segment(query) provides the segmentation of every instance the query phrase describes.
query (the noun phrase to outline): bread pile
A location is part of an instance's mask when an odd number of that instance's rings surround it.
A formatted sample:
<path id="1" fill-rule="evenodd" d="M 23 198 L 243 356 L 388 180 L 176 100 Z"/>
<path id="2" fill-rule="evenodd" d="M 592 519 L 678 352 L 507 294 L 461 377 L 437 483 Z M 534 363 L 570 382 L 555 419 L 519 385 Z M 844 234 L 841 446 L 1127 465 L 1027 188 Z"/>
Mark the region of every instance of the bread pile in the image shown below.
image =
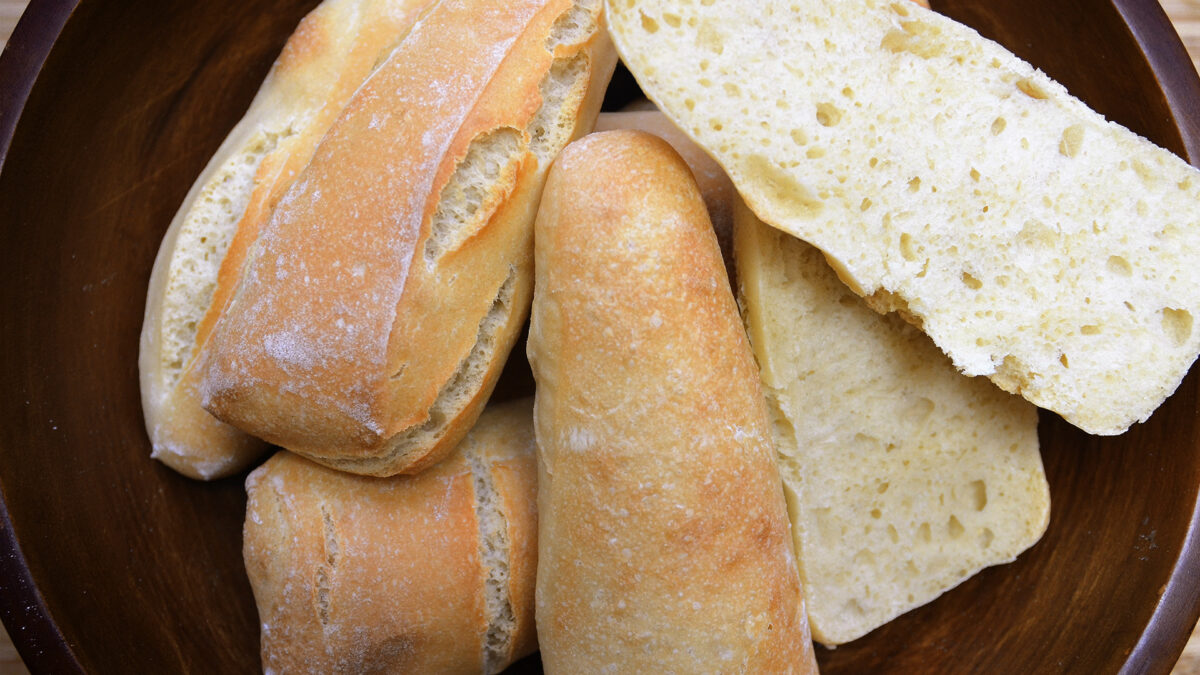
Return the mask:
<path id="1" fill-rule="evenodd" d="M 1101 119 L 1031 67 L 965 28 L 905 1 L 768 0 L 754 13 L 726 0 L 685 3 L 644 0 L 325 0 L 298 27 L 247 113 L 199 177 L 165 236 L 150 282 L 139 367 L 152 456 L 194 479 L 242 472 L 272 445 L 284 448 L 246 478 L 245 562 L 260 613 L 263 667 L 270 671 L 498 672 L 539 647 L 548 672 L 816 672 L 812 638 L 833 646 L 856 638 L 1035 544 L 1048 523 L 1049 495 L 1037 443 L 1035 403 L 1094 433 L 1118 433 L 1149 414 L 1176 386 L 1200 350 L 1191 322 L 1200 305 L 1189 271 L 1200 258 L 1194 215 L 1200 175 L 1177 159 Z M 486 404 L 527 320 L 537 403 Z M 619 53 L 666 118 L 653 111 L 596 117 Z"/>

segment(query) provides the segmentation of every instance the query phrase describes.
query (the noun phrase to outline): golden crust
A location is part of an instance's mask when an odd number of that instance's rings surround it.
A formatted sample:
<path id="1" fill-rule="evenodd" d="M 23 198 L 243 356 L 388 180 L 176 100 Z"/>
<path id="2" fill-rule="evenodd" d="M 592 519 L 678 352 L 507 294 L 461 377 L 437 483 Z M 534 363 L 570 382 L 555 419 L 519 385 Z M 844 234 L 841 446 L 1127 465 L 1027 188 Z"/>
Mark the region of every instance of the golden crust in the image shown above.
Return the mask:
<path id="1" fill-rule="evenodd" d="M 271 209 L 309 160 L 319 140 L 376 63 L 406 31 L 428 0 L 328 0 L 306 15 L 291 36 L 242 121 L 232 131 L 195 184 L 165 235 L 150 282 L 140 359 L 145 417 L 155 457 L 183 474 L 200 479 L 219 478 L 238 472 L 266 450 L 266 443 L 221 422 L 202 409 L 200 391 L 201 361 L 197 358 L 234 290 L 248 251 Z M 210 181 L 220 180 L 220 171 L 228 161 L 246 153 L 263 131 L 277 136 L 277 143 L 258 165 L 244 212 L 227 226 L 237 228 L 221 260 L 214 290 L 197 323 L 193 347 L 178 379 L 172 382 L 162 367 L 163 305 L 175 256 L 190 254 L 177 250 L 180 230 Z"/>
<path id="2" fill-rule="evenodd" d="M 638 132 L 616 131 L 590 136 L 566 148 L 551 172 L 536 226 L 536 288 L 528 351 L 538 386 L 534 421 L 539 450 L 539 553 L 537 591 L 538 633 L 547 672 L 574 672 L 614 664 L 619 672 L 666 671 L 816 672 L 761 386 L 704 206 L 688 168 L 663 140 Z"/>
<path id="3" fill-rule="evenodd" d="M 529 0 L 499 4 L 475 1 L 438 3 L 354 96 L 295 185 L 281 201 L 264 230 L 233 303 L 213 335 L 204 387 L 208 409 L 220 418 L 316 460 L 344 470 L 382 475 L 421 470 L 449 452 L 475 420 L 523 323 L 531 291 L 531 225 L 545 171 L 529 148 L 525 130 L 543 102 L 538 87 L 555 60 L 546 42 L 557 18 L 575 5 L 569 0 Z M 505 170 L 515 171 L 515 182 L 482 183 L 483 202 L 495 208 L 476 229 L 431 261 L 424 256 L 441 194 L 476 142 L 500 128 L 521 133 L 525 147 Z M 511 296 L 489 360 L 461 397 L 466 403 L 449 421 L 432 419 L 431 408 L 473 351 L 485 320 L 506 283 Z M 615 57 L 602 27 L 567 51 L 587 56 L 587 94 L 573 121 L 573 136 L 589 129 Z M 404 433 L 445 421 L 447 426 L 425 447 L 399 448 Z"/>
<path id="4" fill-rule="evenodd" d="M 537 649 L 532 627 L 533 567 L 521 551 L 536 547 L 535 472 L 529 400 L 490 409 L 460 452 L 418 476 L 372 478 L 332 470 L 285 451 L 275 455 L 247 478 L 248 502 L 244 533 L 245 563 L 260 614 L 263 670 L 278 672 L 343 672 L 478 673 L 484 671 L 484 641 L 490 622 L 485 594 L 486 568 L 472 462 L 486 467 L 509 530 L 509 598 L 518 623 L 507 658 L 492 665 L 495 670 Z"/>

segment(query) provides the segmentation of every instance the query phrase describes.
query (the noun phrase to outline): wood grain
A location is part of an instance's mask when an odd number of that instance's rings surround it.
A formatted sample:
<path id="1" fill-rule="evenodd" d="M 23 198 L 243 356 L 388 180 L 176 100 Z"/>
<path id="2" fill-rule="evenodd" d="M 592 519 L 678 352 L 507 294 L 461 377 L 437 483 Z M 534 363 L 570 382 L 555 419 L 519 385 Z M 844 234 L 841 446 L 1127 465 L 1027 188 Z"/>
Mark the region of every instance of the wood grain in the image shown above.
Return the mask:
<path id="1" fill-rule="evenodd" d="M 1200 0 L 1162 0 L 1163 7 L 1173 22 L 1195 64 L 1200 70 Z M 0 44 L 6 42 L 27 2 L 21 0 L 0 0 Z M 1182 675 L 1200 675 L 1200 636 L 1193 635 L 1173 672 Z M 27 673 L 5 632 L 0 631 L 0 675 Z"/>

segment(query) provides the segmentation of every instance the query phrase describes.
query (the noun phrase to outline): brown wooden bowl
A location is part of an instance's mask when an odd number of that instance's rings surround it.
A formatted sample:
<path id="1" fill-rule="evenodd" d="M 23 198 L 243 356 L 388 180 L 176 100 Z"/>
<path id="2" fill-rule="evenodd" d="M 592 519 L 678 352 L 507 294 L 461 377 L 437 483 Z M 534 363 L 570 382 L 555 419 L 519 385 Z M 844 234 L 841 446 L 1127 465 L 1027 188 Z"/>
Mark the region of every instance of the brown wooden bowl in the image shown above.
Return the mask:
<path id="1" fill-rule="evenodd" d="M 243 112 L 289 32 L 316 0 L 34 0 L 0 60 L 0 337 L 0 613 L 23 658 L 32 670 L 51 672 L 250 672 L 258 669 L 258 624 L 239 549 L 245 497 L 239 477 L 201 485 L 150 461 L 139 401 L 136 356 L 146 285 L 160 237 L 196 174 Z M 1200 460 L 1197 373 L 1147 423 L 1118 438 L 1091 438 L 1044 414 L 1041 435 L 1055 507 L 1046 538 L 1012 565 L 987 570 L 943 597 L 852 644 L 819 654 L 825 672 L 1024 672 L 1049 670 L 1167 672 L 1175 662 L 1200 611 L 1196 530 Z M 942 0 L 935 7 L 978 28 L 1049 72 L 1101 112 L 1184 156 L 1200 162 L 1200 84 L 1178 39 L 1154 0 Z M 617 80 L 613 102 L 633 96 L 631 80 Z M 518 362 L 514 381 L 529 384 Z"/>

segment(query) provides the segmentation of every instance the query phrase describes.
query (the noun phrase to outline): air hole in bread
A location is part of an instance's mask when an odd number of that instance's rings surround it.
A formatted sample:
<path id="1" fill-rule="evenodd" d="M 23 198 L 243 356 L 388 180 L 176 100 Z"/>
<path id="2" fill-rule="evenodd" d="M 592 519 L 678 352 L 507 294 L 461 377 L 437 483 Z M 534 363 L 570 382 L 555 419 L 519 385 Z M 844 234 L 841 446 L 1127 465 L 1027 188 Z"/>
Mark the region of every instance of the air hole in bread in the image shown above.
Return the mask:
<path id="1" fill-rule="evenodd" d="M 1073 158 L 1077 156 L 1081 149 L 1084 137 L 1084 126 L 1076 124 L 1068 127 L 1063 131 L 1059 146 L 1059 151 L 1061 155 L 1069 158 Z"/>
<path id="2" fill-rule="evenodd" d="M 947 524 L 947 533 L 951 539 L 958 539 L 964 534 L 965 529 L 957 517 L 953 515 L 951 515 Z"/>
<path id="3" fill-rule="evenodd" d="M 941 30 L 938 26 L 918 20 L 902 21 L 900 28 L 889 30 L 881 40 L 881 47 L 892 53 L 908 53 L 923 59 L 929 59 L 943 55 L 946 47 L 940 38 Z"/>
<path id="4" fill-rule="evenodd" d="M 881 518 L 882 514 L 881 509 L 875 508 L 870 511 L 870 515 L 873 519 L 877 519 Z"/>
<path id="5" fill-rule="evenodd" d="M 562 45 L 571 46 L 583 43 L 598 30 L 598 18 L 601 8 L 601 0 L 579 0 L 557 17 L 545 42 L 545 47 L 552 55 L 558 46 Z"/>
<path id="6" fill-rule="evenodd" d="M 1059 361 L 1064 368 L 1069 368 L 1069 360 L 1067 355 L 1064 353 L 1059 355 Z"/>
<path id="7" fill-rule="evenodd" d="M 487 623 L 483 652 L 485 673 L 496 672 L 500 666 L 507 662 L 512 647 L 511 642 L 516 625 L 516 621 L 509 592 L 510 544 L 506 517 L 492 481 L 491 468 L 477 448 L 472 448 L 464 454 L 470 467 L 476 496 L 475 511 L 479 529 L 479 544 L 483 565 L 486 571 L 485 586 L 485 600 Z"/>
<path id="8" fill-rule="evenodd" d="M 929 522 L 922 522 L 918 528 L 917 534 L 921 541 L 925 543 L 930 543 L 932 540 L 931 528 Z"/>
<path id="9" fill-rule="evenodd" d="M 826 127 L 832 127 L 839 124 L 843 115 L 842 111 L 831 103 L 824 102 L 817 104 L 816 110 L 816 118 L 819 124 Z"/>
<path id="10" fill-rule="evenodd" d="M 825 156 L 826 152 L 824 148 L 820 147 L 814 147 L 808 149 L 805 154 L 808 159 L 818 159 Z"/>
<path id="11" fill-rule="evenodd" d="M 864 198 L 860 203 L 860 211 L 866 212 L 870 209 L 873 203 L 869 198 Z"/>
<path id="12" fill-rule="evenodd" d="M 980 533 L 979 542 L 980 547 L 985 549 L 989 547 L 994 539 L 994 532 L 989 528 L 984 527 Z"/>
<path id="13" fill-rule="evenodd" d="M 964 285 L 973 290 L 977 290 L 981 289 L 983 285 L 981 281 L 969 273 L 964 271 L 961 276 L 961 279 Z"/>
<path id="14" fill-rule="evenodd" d="M 913 177 L 908 183 L 908 192 L 913 193 L 919 191 L 921 185 L 921 181 L 920 177 Z"/>
<path id="15" fill-rule="evenodd" d="M 875 555 L 868 549 L 863 548 L 854 556 L 854 563 L 860 566 L 870 566 L 875 564 Z"/>
<path id="16" fill-rule="evenodd" d="M 485 226 L 497 208 L 506 201 L 516 185 L 520 163 L 525 153 L 524 143 L 521 132 L 510 127 L 501 127 L 479 135 L 472 140 L 463 159 L 459 161 L 451 177 L 441 192 L 438 204 L 430 224 L 430 233 L 425 243 L 424 254 L 426 263 L 431 266 L 445 253 L 456 249 Z"/>
<path id="17" fill-rule="evenodd" d="M 969 483 L 968 495 L 969 493 L 972 508 L 976 511 L 982 511 L 986 508 L 988 501 L 986 481 L 980 480 L 976 480 Z"/>
<path id="18" fill-rule="evenodd" d="M 1001 117 L 997 117 L 993 122 L 990 129 L 993 136 L 997 136 L 1005 130 L 1007 124 L 1005 118 Z"/>
<path id="19" fill-rule="evenodd" d="M 1090 335 L 1092 336 L 1101 334 L 1101 328 L 1097 325 L 1090 324 L 1088 325 L 1083 325 L 1080 329 L 1080 333 L 1084 335 Z"/>
<path id="20" fill-rule="evenodd" d="M 744 181 L 760 186 L 770 204 L 778 206 L 785 210 L 788 217 L 807 219 L 816 217 L 821 211 L 824 205 L 808 187 L 798 182 L 795 178 L 761 155 L 748 155 L 743 163 Z"/>
<path id="21" fill-rule="evenodd" d="M 1193 326 L 1193 317 L 1187 310 L 1170 308 L 1163 308 L 1161 321 L 1162 329 L 1174 346 L 1180 347 L 1187 343 L 1191 335 Z"/>
<path id="22" fill-rule="evenodd" d="M 540 166 L 546 166 L 568 142 L 574 133 L 574 121 L 585 92 L 590 70 L 588 58 L 583 52 L 571 57 L 555 58 L 539 86 L 542 103 L 526 130 L 530 138 L 530 148 L 537 158 Z"/>
<path id="23" fill-rule="evenodd" d="M 977 182 L 981 179 L 981 175 L 979 171 L 975 168 L 971 168 L 969 175 L 973 182 Z"/>
<path id="24" fill-rule="evenodd" d="M 723 84 L 723 88 L 726 94 L 731 97 L 736 97 L 740 96 L 741 92 L 739 87 L 735 84 L 731 82 L 727 82 Z"/>
<path id="25" fill-rule="evenodd" d="M 894 544 L 899 543 L 900 538 L 898 532 L 894 526 L 889 524 L 886 529 L 887 534 L 890 541 Z"/>
<path id="26" fill-rule="evenodd" d="M 641 23 L 643 30 L 650 34 L 658 33 L 659 26 L 656 20 L 642 12 L 639 12 L 641 16 Z"/>
<path id="27" fill-rule="evenodd" d="M 1031 98 L 1038 100 L 1044 100 L 1049 98 L 1049 94 L 1036 82 L 1029 78 L 1020 78 L 1015 84 L 1017 89 L 1022 93 Z"/>
<path id="28" fill-rule="evenodd" d="M 1108 258 L 1106 266 L 1109 272 L 1124 277 L 1132 277 L 1132 267 L 1128 260 L 1121 256 L 1113 255 Z"/>
<path id="29" fill-rule="evenodd" d="M 682 21 L 679 15 L 672 13 L 664 13 L 662 17 L 663 21 L 673 28 L 680 28 Z"/>
<path id="30" fill-rule="evenodd" d="M 877 486 L 876 490 L 879 494 L 883 494 L 887 492 L 890 486 L 890 483 L 885 481 L 881 483 Z"/>

